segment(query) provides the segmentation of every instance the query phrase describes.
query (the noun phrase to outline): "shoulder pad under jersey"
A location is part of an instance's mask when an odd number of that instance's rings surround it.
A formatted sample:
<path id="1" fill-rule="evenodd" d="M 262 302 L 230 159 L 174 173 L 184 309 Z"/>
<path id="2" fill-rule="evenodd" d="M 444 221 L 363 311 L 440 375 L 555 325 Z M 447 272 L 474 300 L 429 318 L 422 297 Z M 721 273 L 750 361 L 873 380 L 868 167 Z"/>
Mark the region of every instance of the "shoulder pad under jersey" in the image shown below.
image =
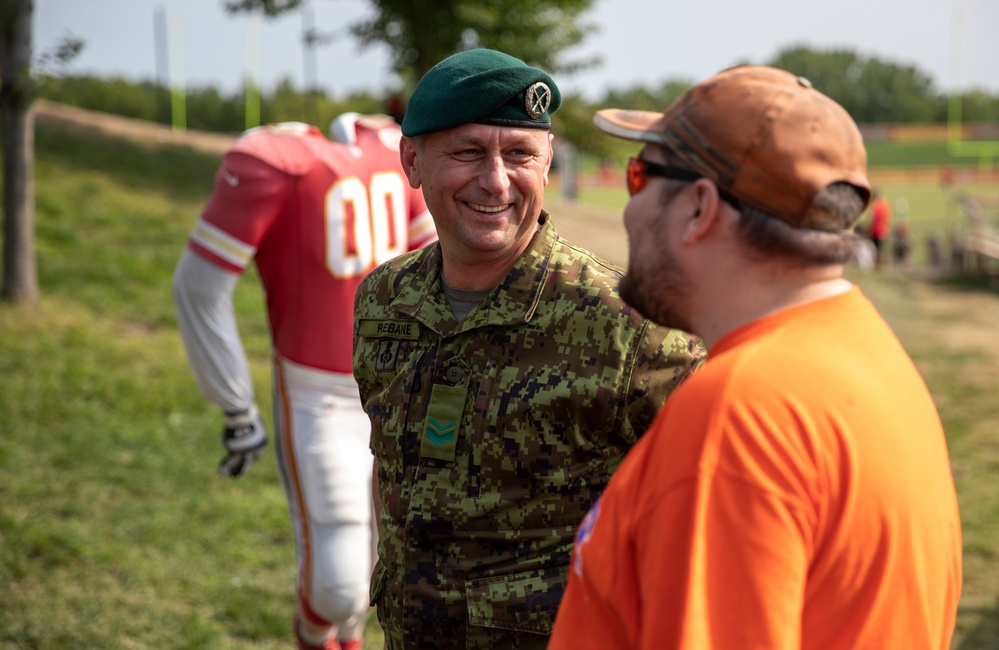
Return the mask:
<path id="1" fill-rule="evenodd" d="M 391 118 L 387 116 L 378 114 L 360 117 L 356 123 L 356 130 L 357 144 L 362 147 L 371 146 L 376 142 L 381 146 L 395 153 L 399 151 L 402 134 L 400 126 Z"/>
<path id="2" fill-rule="evenodd" d="M 241 135 L 230 151 L 250 155 L 285 173 L 298 176 L 306 174 L 317 162 L 321 148 L 331 144 L 318 128 L 301 122 L 285 122 L 257 127 L 246 131 Z"/>

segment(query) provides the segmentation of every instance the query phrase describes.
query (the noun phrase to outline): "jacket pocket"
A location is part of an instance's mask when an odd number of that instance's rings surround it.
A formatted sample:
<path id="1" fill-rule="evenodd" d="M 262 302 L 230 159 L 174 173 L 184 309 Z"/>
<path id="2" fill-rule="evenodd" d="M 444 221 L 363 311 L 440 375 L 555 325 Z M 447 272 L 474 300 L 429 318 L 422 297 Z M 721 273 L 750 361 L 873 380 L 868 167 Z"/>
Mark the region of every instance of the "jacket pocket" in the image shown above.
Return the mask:
<path id="1" fill-rule="evenodd" d="M 544 634 L 551 634 L 556 613 L 567 583 L 568 567 L 564 566 L 467 581 L 465 583 L 470 625 Z"/>

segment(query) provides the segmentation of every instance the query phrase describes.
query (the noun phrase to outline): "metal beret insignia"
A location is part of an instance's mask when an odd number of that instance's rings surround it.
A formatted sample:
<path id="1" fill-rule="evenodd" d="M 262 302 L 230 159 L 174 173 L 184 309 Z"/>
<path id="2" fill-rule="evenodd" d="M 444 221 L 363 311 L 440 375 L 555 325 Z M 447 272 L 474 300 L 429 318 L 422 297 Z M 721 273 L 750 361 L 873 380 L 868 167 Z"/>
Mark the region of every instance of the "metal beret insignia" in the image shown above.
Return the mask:
<path id="1" fill-rule="evenodd" d="M 548 85 L 543 82 L 536 82 L 527 88 L 525 95 L 525 109 L 527 113 L 532 119 L 536 119 L 545 114 L 549 107 L 552 99 L 552 94 Z"/>

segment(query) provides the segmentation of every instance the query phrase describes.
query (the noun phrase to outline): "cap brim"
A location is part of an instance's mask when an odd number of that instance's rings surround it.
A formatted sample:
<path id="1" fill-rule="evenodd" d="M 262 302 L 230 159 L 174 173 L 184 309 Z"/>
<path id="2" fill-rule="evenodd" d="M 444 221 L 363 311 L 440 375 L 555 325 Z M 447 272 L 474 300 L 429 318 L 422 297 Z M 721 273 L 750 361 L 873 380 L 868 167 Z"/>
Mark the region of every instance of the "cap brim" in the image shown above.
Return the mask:
<path id="1" fill-rule="evenodd" d="M 602 131 L 612 136 L 629 140 L 647 142 L 658 144 L 665 144 L 666 140 L 664 131 L 665 117 L 662 113 L 657 112 L 615 109 L 602 109 L 595 113 L 593 119 L 594 124 Z"/>

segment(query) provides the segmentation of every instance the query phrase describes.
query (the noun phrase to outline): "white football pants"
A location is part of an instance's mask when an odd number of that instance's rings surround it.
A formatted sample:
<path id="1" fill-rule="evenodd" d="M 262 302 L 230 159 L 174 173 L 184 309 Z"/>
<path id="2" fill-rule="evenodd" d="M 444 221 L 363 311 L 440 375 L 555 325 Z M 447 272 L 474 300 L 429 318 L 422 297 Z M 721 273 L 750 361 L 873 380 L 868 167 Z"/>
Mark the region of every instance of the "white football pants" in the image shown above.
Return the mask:
<path id="1" fill-rule="evenodd" d="M 278 464 L 294 527 L 298 564 L 298 598 L 300 614 L 315 626 L 330 625 L 341 640 L 360 638 L 367 618 L 369 583 L 376 556 L 377 542 L 373 517 L 371 485 L 372 457 L 369 446 L 370 422 L 361 407 L 357 386 L 352 376 L 309 368 L 276 356 L 274 366 L 274 421 Z"/>

